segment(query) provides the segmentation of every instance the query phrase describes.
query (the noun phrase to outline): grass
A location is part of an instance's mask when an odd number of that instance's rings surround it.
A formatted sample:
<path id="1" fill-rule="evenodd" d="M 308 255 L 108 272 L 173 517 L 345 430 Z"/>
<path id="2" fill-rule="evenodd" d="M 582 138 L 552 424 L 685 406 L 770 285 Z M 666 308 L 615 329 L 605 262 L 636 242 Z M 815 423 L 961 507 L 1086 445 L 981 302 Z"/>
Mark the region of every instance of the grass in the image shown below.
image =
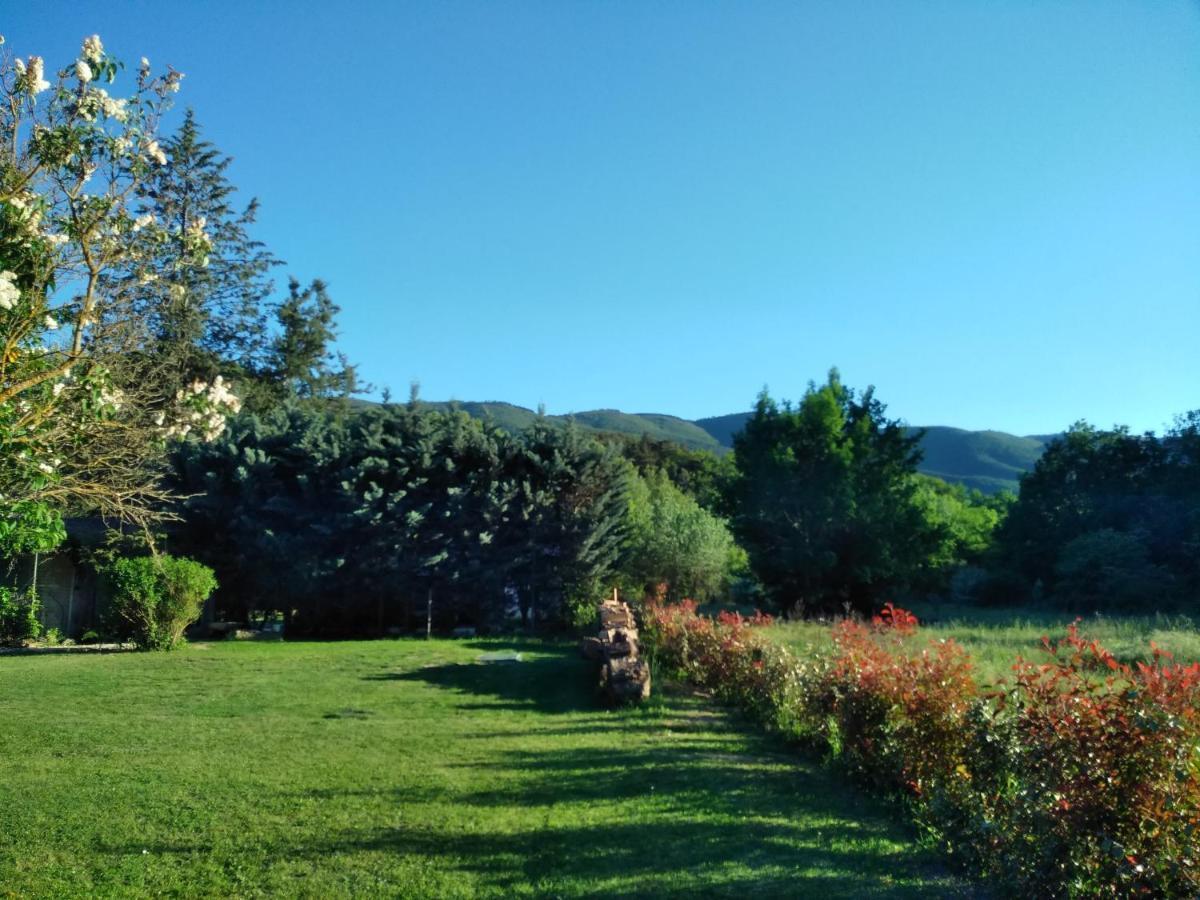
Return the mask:
<path id="1" fill-rule="evenodd" d="M 908 640 L 918 647 L 931 639 L 951 638 L 962 644 L 972 655 L 980 681 L 992 682 L 1007 675 L 1019 655 L 1034 661 L 1043 654 L 1040 641 L 1044 635 L 1056 640 L 1065 635 L 1067 625 L 1075 618 L 1068 614 L 1022 609 L 984 609 L 943 605 L 913 608 L 923 622 L 918 633 Z M 1122 662 L 1151 661 L 1151 642 L 1174 654 L 1178 662 L 1188 663 L 1200 660 L 1200 628 L 1195 620 L 1182 616 L 1108 616 L 1092 615 L 1084 618 L 1079 627 L 1085 635 L 1096 638 Z M 830 645 L 829 623 L 802 621 L 781 623 L 768 631 L 773 637 L 801 654 Z"/>
<path id="2" fill-rule="evenodd" d="M 0 658 L 0 896 L 506 896 L 703 896 L 942 897 L 966 890 L 919 848 L 894 811 L 882 808 L 835 776 L 690 695 L 667 691 L 644 708 L 613 712 L 596 707 L 592 672 L 567 645 L 548 643 L 378 641 L 374 642 L 195 645 L 174 653 Z M 481 652 L 515 648 L 525 655 L 521 663 L 479 663 Z"/>

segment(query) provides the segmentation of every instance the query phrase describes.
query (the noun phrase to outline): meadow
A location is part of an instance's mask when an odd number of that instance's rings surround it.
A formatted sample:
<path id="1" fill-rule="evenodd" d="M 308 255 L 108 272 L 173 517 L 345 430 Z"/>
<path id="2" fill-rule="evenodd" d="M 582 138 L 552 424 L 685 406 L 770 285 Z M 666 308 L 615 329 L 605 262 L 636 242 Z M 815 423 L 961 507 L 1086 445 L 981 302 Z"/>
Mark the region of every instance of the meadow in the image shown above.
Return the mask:
<path id="1" fill-rule="evenodd" d="M 1036 662 L 1043 654 L 1042 637 L 1049 637 L 1052 643 L 1063 638 L 1075 614 L 1030 608 L 988 609 L 950 604 L 913 604 L 913 610 L 921 622 L 921 628 L 906 641 L 917 648 L 934 639 L 954 639 L 970 653 L 977 680 L 986 684 L 1007 676 L 1019 656 Z M 1093 614 L 1079 616 L 1080 633 L 1099 640 L 1120 662 L 1152 662 L 1152 644 L 1170 652 L 1180 664 L 1200 661 L 1200 622 L 1184 615 L 1110 616 Z M 780 622 L 765 634 L 801 655 L 831 646 L 829 622 L 809 621 Z"/>
<path id="2" fill-rule="evenodd" d="M 593 672 L 570 644 L 553 642 L 397 640 L 368 642 L 191 644 L 176 652 L 0 657 L 0 798 L 0 896 L 541 896 L 574 897 L 705 896 L 942 897 L 970 893 L 921 847 L 894 807 L 882 806 L 846 781 L 694 694 L 658 684 L 655 699 L 641 708 L 609 711 L 596 704 Z M 494 650 L 522 652 L 522 662 L 484 663 L 478 657 Z"/>

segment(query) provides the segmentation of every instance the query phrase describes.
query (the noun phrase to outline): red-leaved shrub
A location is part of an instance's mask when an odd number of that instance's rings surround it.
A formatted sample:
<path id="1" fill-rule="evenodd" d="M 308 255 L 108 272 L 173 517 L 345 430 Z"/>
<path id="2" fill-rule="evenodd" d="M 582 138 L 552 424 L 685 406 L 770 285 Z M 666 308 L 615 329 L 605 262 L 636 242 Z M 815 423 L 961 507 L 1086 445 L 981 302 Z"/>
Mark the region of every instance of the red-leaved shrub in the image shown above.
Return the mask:
<path id="1" fill-rule="evenodd" d="M 694 602 L 673 606 L 650 604 L 645 613 L 645 639 L 659 668 L 709 690 L 771 728 L 818 743 L 860 777 L 889 792 L 905 796 L 918 821 L 945 849 L 1000 889 L 1019 897 L 1200 897 L 1200 664 L 1181 666 L 1155 647 L 1153 664 L 1126 665 L 1071 626 L 1062 642 L 1045 641 L 1045 662 L 1017 661 L 1012 679 L 985 694 L 978 689 L 967 652 L 952 640 L 916 645 L 917 617 L 889 603 L 869 624 L 848 620 L 834 626 L 832 651 L 800 660 L 763 634 L 770 617 L 721 613 L 716 620 L 697 615 Z"/>

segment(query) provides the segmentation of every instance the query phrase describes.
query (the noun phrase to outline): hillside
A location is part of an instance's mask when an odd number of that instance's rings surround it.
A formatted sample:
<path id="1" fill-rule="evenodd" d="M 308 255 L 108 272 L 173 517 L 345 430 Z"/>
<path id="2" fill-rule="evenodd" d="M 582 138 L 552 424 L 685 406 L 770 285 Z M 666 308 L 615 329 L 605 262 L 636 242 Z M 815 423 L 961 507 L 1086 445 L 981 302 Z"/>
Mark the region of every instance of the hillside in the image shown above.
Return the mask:
<path id="1" fill-rule="evenodd" d="M 646 413 L 642 414 L 626 413 L 616 410 L 605 409 L 580 412 L 569 415 L 546 415 L 547 420 L 562 423 L 572 418 L 577 425 L 589 431 L 636 435 L 647 435 L 653 439 L 674 442 L 690 449 L 724 453 L 728 449 L 705 430 L 695 423 L 670 415 Z M 535 411 L 506 402 L 423 402 L 426 406 L 443 409 L 454 406 L 474 417 L 490 421 L 502 429 L 515 433 L 528 428 L 538 418 Z"/>
<path id="2" fill-rule="evenodd" d="M 1051 436 L 1019 436 L 997 431 L 972 431 L 946 426 L 928 426 L 922 444 L 925 456 L 920 468 L 922 472 L 989 493 L 1006 489 L 1016 492 L 1021 473 L 1032 468 Z M 738 413 L 690 421 L 664 414 L 628 413 L 610 409 L 579 412 L 572 415 L 547 415 L 546 419 L 560 424 L 572 418 L 577 425 L 589 431 L 648 436 L 656 440 L 670 441 L 691 449 L 725 454 L 732 445 L 734 435 L 743 428 L 751 413 Z M 505 402 L 421 402 L 441 410 L 452 406 L 516 434 L 529 427 L 538 417 L 535 411 Z"/>
<path id="3" fill-rule="evenodd" d="M 972 431 L 946 426 L 927 426 L 921 445 L 925 455 L 919 471 L 989 493 L 1005 490 L 1016 492 L 1021 474 L 1033 467 L 1052 435 L 1019 436 L 997 431 Z M 740 431 L 751 414 L 747 412 L 697 420 L 696 424 L 725 446 L 732 446 L 733 435 Z"/>

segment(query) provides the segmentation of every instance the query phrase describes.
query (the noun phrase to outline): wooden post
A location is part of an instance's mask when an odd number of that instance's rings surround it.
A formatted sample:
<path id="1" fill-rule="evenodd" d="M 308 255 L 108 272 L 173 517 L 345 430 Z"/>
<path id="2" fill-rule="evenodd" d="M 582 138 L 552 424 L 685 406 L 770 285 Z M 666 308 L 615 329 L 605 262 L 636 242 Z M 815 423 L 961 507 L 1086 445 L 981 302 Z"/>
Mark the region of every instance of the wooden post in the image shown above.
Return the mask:
<path id="1" fill-rule="evenodd" d="M 427 596 L 426 623 L 426 638 L 431 639 L 432 623 L 433 597 L 433 588 L 431 584 L 428 589 Z"/>

